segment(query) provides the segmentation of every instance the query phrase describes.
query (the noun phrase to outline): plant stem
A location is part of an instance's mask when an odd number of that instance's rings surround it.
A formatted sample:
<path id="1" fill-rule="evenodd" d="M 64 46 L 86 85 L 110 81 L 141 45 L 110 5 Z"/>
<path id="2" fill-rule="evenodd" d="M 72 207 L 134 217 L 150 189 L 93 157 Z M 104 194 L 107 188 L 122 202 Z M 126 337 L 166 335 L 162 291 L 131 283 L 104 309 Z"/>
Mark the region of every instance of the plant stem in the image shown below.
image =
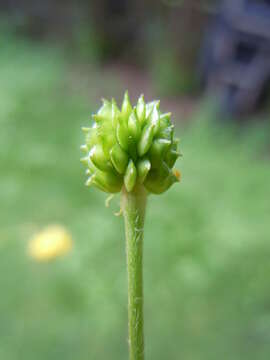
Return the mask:
<path id="1" fill-rule="evenodd" d="M 127 261 L 128 283 L 128 318 L 129 340 L 129 360 L 144 360 L 144 345 L 143 322 L 143 235 L 146 200 L 147 195 L 145 190 L 142 186 L 137 185 L 132 192 L 128 193 L 124 188 L 122 191 L 121 205 L 123 212 L 125 223 L 126 245 Z"/>

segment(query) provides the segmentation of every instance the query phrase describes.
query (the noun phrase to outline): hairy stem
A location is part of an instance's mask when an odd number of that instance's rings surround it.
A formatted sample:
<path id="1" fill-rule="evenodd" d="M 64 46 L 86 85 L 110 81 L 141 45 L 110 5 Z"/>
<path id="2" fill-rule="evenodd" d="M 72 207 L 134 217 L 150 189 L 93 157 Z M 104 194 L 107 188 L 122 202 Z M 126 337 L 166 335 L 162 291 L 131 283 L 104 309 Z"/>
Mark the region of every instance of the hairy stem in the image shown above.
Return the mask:
<path id="1" fill-rule="evenodd" d="M 128 283 L 128 317 L 129 339 L 129 348 L 130 360 L 144 360 L 144 354 L 143 313 L 143 235 L 146 200 L 146 190 L 141 186 L 137 185 L 132 192 L 128 193 L 124 188 L 122 192 L 122 202 L 121 206 L 123 211 L 125 222 L 126 245 L 127 261 Z"/>

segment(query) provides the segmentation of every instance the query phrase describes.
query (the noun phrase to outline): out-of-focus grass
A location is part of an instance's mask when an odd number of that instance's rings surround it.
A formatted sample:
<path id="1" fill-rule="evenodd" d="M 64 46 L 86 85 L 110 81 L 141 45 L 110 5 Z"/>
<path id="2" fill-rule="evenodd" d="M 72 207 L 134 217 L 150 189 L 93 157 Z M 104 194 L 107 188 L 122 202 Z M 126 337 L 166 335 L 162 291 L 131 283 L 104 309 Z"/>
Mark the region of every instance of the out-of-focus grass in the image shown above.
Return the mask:
<path id="1" fill-rule="evenodd" d="M 86 124 L 93 107 L 67 87 L 68 68 L 61 56 L 53 51 L 21 43 L 13 40 L 3 45 L 0 58 L 0 170 L 0 360 L 46 360 L 127 359 L 125 250 L 122 219 L 112 216 L 118 205 L 116 200 L 109 210 L 104 207 L 104 195 L 84 187 L 83 169 L 79 162 L 80 126 Z M 262 360 L 270 359 L 270 289 L 269 285 L 270 263 L 270 173 L 269 158 L 262 148 L 266 132 L 260 126 L 249 131 L 241 131 L 208 125 L 202 120 L 191 129 L 181 134 L 184 159 L 178 164 L 183 173 L 183 182 L 161 197 L 150 197 L 146 224 L 145 245 L 145 281 L 146 359 L 227 360 L 251 359 Z M 26 254 L 27 242 L 34 232 L 48 223 L 62 223 L 72 231 L 75 249 L 67 256 L 46 264 L 35 263 Z"/>

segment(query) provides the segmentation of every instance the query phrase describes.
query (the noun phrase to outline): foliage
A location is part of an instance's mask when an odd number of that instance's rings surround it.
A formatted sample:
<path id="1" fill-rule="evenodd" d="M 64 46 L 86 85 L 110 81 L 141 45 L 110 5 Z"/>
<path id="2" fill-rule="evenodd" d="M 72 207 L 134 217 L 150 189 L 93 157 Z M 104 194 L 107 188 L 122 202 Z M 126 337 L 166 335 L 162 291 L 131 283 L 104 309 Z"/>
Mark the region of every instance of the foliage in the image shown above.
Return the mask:
<path id="1" fill-rule="evenodd" d="M 81 181 L 84 169 L 79 163 L 82 135 L 78 129 L 96 106 L 77 96 L 68 83 L 68 66 L 60 55 L 49 49 L 43 49 L 9 39 L 2 47 L 0 62 L 1 89 L 0 124 L 0 289 L 0 358 L 5 360 L 104 359 L 127 359 L 127 348 L 122 340 L 127 337 L 126 280 L 124 242 L 124 231 L 119 232 L 122 221 L 110 213 L 118 206 L 115 202 L 110 210 L 101 205 L 105 195 L 86 189 Z M 199 122 L 181 135 L 184 158 L 182 162 L 183 182 L 162 196 L 149 198 L 149 212 L 146 218 L 145 251 L 145 303 L 147 345 L 145 357 L 151 359 L 234 360 L 268 360 L 270 351 L 269 282 L 270 263 L 269 190 L 270 177 L 269 154 L 262 145 L 269 132 L 264 124 L 243 131 L 210 125 L 202 117 L 205 113 L 201 112 Z M 48 264 L 36 264 L 28 257 L 26 251 L 28 240 L 40 227 L 54 222 L 63 224 L 71 231 L 75 243 L 73 251 L 69 255 Z"/>
<path id="2" fill-rule="evenodd" d="M 194 64 L 187 64 L 186 56 L 175 49 L 176 47 L 171 38 L 171 34 L 164 28 L 164 24 L 161 20 L 148 24 L 146 34 L 147 34 L 146 38 L 147 45 L 146 47 L 148 56 L 146 57 L 149 72 L 152 80 L 158 93 L 164 96 L 169 95 L 192 94 L 197 90 L 196 71 Z"/>

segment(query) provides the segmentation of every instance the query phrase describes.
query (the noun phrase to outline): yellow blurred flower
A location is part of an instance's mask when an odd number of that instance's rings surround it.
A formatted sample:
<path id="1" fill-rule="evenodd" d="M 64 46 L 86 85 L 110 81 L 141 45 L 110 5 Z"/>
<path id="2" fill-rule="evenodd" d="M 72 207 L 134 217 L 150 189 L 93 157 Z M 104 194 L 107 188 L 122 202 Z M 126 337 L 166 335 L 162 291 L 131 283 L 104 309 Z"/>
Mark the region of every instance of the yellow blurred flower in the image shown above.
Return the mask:
<path id="1" fill-rule="evenodd" d="M 48 261 L 65 254 L 71 250 L 72 246 L 72 239 L 70 234 L 63 226 L 57 225 L 53 225 L 47 227 L 42 231 L 36 234 L 30 241 L 28 247 L 28 251 L 29 255 L 37 261 Z"/>

